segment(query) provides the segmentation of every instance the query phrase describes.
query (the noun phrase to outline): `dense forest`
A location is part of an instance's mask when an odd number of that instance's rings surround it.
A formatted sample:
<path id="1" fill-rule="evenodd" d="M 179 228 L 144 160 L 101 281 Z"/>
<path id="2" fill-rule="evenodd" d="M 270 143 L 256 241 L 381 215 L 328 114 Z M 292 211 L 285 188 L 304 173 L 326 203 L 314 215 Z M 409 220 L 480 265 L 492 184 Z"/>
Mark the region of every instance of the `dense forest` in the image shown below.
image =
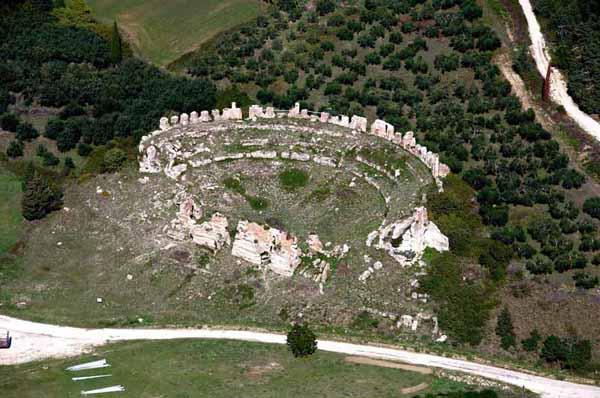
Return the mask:
<path id="1" fill-rule="evenodd" d="M 545 22 L 545 27 L 553 46 L 552 51 L 554 64 L 560 69 L 565 71 L 568 77 L 568 84 L 569 92 L 583 111 L 592 114 L 600 114 L 600 0 L 534 0 L 535 13 Z"/>
<path id="2" fill-rule="evenodd" d="M 173 109 L 180 112 L 211 108 L 215 104 L 216 90 L 213 84 L 203 79 L 190 79 L 169 75 L 150 65 L 134 58 L 116 59 L 110 43 L 91 30 L 60 24 L 55 16 L 50 13 L 52 1 L 37 0 L 25 2 L 12 1 L 23 5 L 6 8 L 0 15 L 0 53 L 4 55 L 0 59 L 0 113 L 5 112 L 17 93 L 23 96 L 26 102 L 49 107 L 63 108 L 59 118 L 50 121 L 46 134 L 49 138 L 56 139 L 59 147 L 64 152 L 79 144 L 103 145 L 116 137 L 140 136 L 155 128 L 158 119 Z M 4 130 L 17 132 L 17 137 L 28 141 L 38 135 L 30 126 L 22 125 L 9 114 L 5 114 L 0 121 Z"/>

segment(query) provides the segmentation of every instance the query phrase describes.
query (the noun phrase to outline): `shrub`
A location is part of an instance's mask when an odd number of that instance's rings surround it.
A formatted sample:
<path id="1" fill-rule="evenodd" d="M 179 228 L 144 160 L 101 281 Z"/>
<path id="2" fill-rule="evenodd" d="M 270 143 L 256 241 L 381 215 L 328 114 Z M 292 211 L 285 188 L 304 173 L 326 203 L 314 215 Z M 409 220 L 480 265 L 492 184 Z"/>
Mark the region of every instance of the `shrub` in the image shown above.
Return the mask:
<path id="1" fill-rule="evenodd" d="M 0 126 L 3 130 L 12 132 L 16 132 L 17 128 L 20 123 L 19 119 L 13 114 L 11 113 L 5 113 L 7 114 L 3 114 L 0 118 Z"/>
<path id="2" fill-rule="evenodd" d="M 368 311 L 362 311 L 355 317 L 352 323 L 352 326 L 358 329 L 367 330 L 377 328 L 379 321 L 373 317 L 371 315 Z"/>
<path id="3" fill-rule="evenodd" d="M 510 313 L 507 307 L 505 307 L 498 316 L 496 329 L 496 333 L 501 339 L 501 347 L 506 350 L 516 345 L 516 338 L 515 334 Z"/>
<path id="4" fill-rule="evenodd" d="M 583 207 L 583 211 L 593 217 L 597 219 L 600 219 L 600 197 L 592 197 L 594 198 L 589 198 L 585 200 Z"/>
<path id="5" fill-rule="evenodd" d="M 22 141 L 18 140 L 14 140 L 9 143 L 9 144 L 6 151 L 7 156 L 11 158 L 15 158 L 23 156 L 24 152 L 24 145 Z"/>
<path id="6" fill-rule="evenodd" d="M 541 336 L 538 331 L 537 329 L 533 329 L 530 334 L 530 336 L 522 341 L 522 345 L 524 350 L 528 352 L 535 352 L 537 351 L 539 346 L 539 342 L 541 341 Z"/>
<path id="7" fill-rule="evenodd" d="M 264 198 L 251 196 L 247 196 L 246 199 L 250 205 L 254 210 L 263 210 L 267 208 L 269 204 L 268 200 Z"/>
<path id="8" fill-rule="evenodd" d="M 287 189 L 292 190 L 301 187 L 306 186 L 308 182 L 309 178 L 308 173 L 302 170 L 296 168 L 292 168 L 283 171 L 279 175 L 279 179 L 282 186 Z"/>
<path id="9" fill-rule="evenodd" d="M 53 191 L 50 187 L 47 179 L 36 172 L 34 172 L 33 176 L 27 181 L 24 193 L 22 199 L 22 216 L 28 220 L 34 220 L 43 218 L 50 212 L 59 208 L 62 201 L 62 192 L 58 191 Z"/>
<path id="10" fill-rule="evenodd" d="M 39 135 L 38 131 L 29 123 L 20 123 L 16 128 L 16 138 L 22 141 L 30 141 L 38 137 Z"/>
<path id="11" fill-rule="evenodd" d="M 316 11 L 321 15 L 325 15 L 330 13 L 334 11 L 336 5 L 334 1 L 332 0 L 318 0 L 316 6 Z"/>
<path id="12" fill-rule="evenodd" d="M 85 157 L 89 155 L 92 152 L 93 148 L 92 146 L 84 143 L 79 143 L 77 147 L 77 151 L 80 156 Z"/>
<path id="13" fill-rule="evenodd" d="M 122 150 L 118 148 L 112 148 L 105 153 L 104 158 L 103 164 L 105 171 L 112 172 L 118 171 L 120 169 L 127 159 L 126 153 Z"/>
<path id="14" fill-rule="evenodd" d="M 579 288 L 586 289 L 592 289 L 596 287 L 600 282 L 599 278 L 583 272 L 578 272 L 572 277 L 575 282 L 575 286 Z"/>
<path id="15" fill-rule="evenodd" d="M 288 347 L 292 352 L 295 357 L 305 357 L 314 354 L 317 349 L 317 343 L 315 335 L 306 324 L 295 324 L 287 334 L 287 343 Z"/>

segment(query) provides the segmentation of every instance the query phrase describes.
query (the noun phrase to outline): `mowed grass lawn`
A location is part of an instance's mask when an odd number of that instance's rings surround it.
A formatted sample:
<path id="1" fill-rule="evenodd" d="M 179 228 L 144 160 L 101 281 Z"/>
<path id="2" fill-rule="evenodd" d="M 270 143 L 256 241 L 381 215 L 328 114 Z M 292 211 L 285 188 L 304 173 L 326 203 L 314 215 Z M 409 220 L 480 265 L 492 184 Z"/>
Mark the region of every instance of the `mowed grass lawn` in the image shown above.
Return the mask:
<path id="1" fill-rule="evenodd" d="M 221 32 L 248 21 L 257 16 L 261 9 L 261 2 L 257 0 L 179 0 L 175 1 L 155 0 L 87 0 L 88 4 L 92 9 L 96 18 L 105 23 L 111 23 L 116 19 L 122 30 L 126 33 L 127 39 L 142 56 L 158 66 L 165 66 L 192 50 Z"/>
<path id="2" fill-rule="evenodd" d="M 386 397 L 411 396 L 416 394 L 402 395 L 400 389 L 426 383 L 430 386 L 420 393 L 448 391 L 462 389 L 463 385 L 433 376 L 400 370 L 345 362 L 344 356 L 320 351 L 307 359 L 295 359 L 284 346 L 232 341 L 183 340 L 179 341 L 119 343 L 100 348 L 96 354 L 77 358 L 54 360 L 16 366 L 0 366 L 0 395 L 4 398 L 33 398 L 78 397 L 81 391 L 122 384 L 126 389 L 125 393 L 113 394 L 123 398 L 166 397 L 178 398 L 207 397 L 216 398 L 245 397 L 277 398 L 290 397 Z M 64 369 L 69 366 L 105 358 L 112 367 L 88 371 L 69 372 Z M 75 382 L 70 377 L 96 375 L 113 374 L 109 378 Z"/>

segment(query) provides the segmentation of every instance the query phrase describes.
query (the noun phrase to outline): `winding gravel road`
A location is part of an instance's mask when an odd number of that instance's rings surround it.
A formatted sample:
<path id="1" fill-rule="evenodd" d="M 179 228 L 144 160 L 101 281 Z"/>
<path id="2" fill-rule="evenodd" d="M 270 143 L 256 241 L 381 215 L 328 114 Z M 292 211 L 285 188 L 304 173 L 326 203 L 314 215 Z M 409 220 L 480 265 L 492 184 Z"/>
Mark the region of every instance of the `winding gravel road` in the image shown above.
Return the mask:
<path id="1" fill-rule="evenodd" d="M 88 329 L 58 326 L 31 322 L 0 315 L 0 329 L 10 330 L 13 340 L 13 347 L 8 350 L 0 350 L 0 365 L 18 364 L 53 357 L 63 357 L 74 356 L 106 343 L 130 340 L 203 339 L 221 339 L 247 341 L 274 344 L 285 344 L 285 336 L 280 334 L 248 331 L 198 329 Z M 541 377 L 524 373 L 466 361 L 396 349 L 323 340 L 319 340 L 318 346 L 320 350 L 379 359 L 396 360 L 411 364 L 445 369 L 475 375 L 525 388 L 548 398 L 600 398 L 600 387 L 583 385 Z"/>
<path id="2" fill-rule="evenodd" d="M 568 93 L 567 84 L 566 80 L 559 69 L 553 67 L 551 78 L 551 91 L 550 95 L 553 102 L 564 107 L 566 112 L 584 131 L 593 136 L 596 140 L 600 141 L 600 123 L 592 118 L 581 110 Z M 527 21 L 530 38 L 532 43 L 531 48 L 532 55 L 536 63 L 537 68 L 541 75 L 545 78 L 551 59 L 548 51 L 547 46 L 538 21 L 533 10 L 530 0 L 519 0 L 522 9 Z"/>

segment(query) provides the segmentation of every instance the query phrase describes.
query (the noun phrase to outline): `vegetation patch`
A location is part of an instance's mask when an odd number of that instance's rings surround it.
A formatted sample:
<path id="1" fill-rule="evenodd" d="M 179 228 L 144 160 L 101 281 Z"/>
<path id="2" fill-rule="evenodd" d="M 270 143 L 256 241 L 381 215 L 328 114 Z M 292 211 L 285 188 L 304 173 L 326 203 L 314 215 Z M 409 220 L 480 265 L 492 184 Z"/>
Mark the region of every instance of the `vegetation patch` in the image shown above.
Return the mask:
<path id="1" fill-rule="evenodd" d="M 292 190 L 302 187 L 306 186 L 309 180 L 309 175 L 306 171 L 299 169 L 295 168 L 291 168 L 283 171 L 279 174 L 279 179 L 280 183 L 285 189 Z"/>

